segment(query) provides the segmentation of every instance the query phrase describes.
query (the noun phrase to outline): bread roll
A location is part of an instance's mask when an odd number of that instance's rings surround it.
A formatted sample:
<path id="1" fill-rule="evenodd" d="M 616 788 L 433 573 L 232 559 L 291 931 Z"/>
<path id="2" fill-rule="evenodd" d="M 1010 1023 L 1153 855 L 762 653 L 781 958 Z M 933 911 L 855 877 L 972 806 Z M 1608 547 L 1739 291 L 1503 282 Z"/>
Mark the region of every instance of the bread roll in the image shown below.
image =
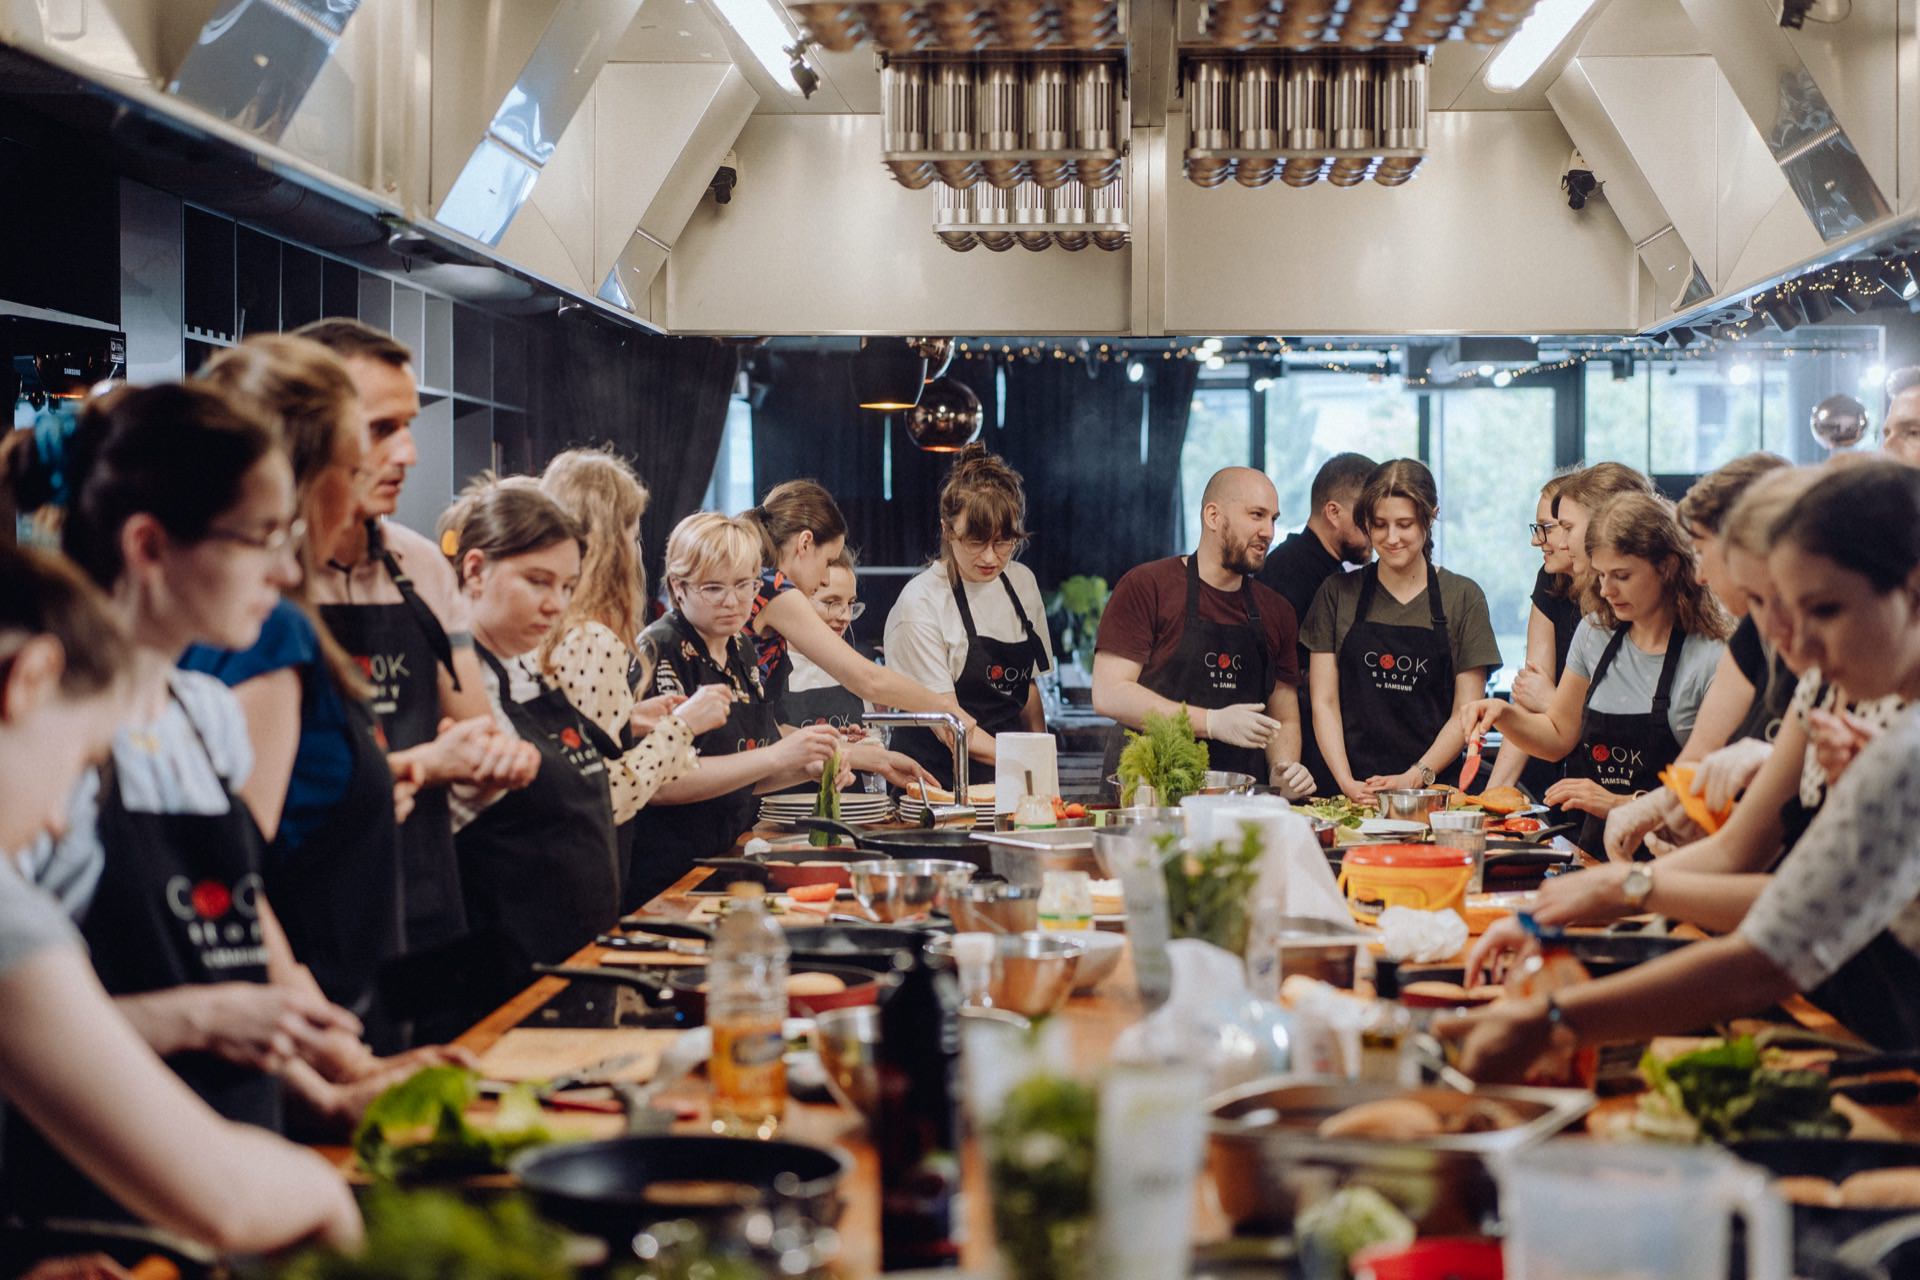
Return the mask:
<path id="1" fill-rule="evenodd" d="M 1438 1136 L 1443 1130 L 1442 1121 L 1433 1108 L 1418 1100 L 1399 1098 L 1362 1103 L 1337 1113 L 1321 1123 L 1318 1129 L 1319 1136 L 1327 1138 L 1367 1138 L 1401 1141 L 1411 1141 Z"/>
<path id="2" fill-rule="evenodd" d="M 1470 989 L 1453 982 L 1423 980 L 1405 984 L 1401 989 L 1402 995 L 1428 1000 L 1467 1004 L 1489 1003 L 1501 997 L 1501 990 L 1496 987 L 1485 987 Z"/>
<path id="3" fill-rule="evenodd" d="M 1920 1207 L 1920 1167 L 1894 1167 L 1860 1172 L 1839 1183 L 1837 1201 L 1840 1206 L 1852 1208 L 1889 1208 L 1904 1209 Z"/>
<path id="4" fill-rule="evenodd" d="M 787 983 L 788 996 L 823 996 L 836 994 L 847 990 L 847 983 L 837 975 L 817 972 L 800 972 L 789 975 Z"/>

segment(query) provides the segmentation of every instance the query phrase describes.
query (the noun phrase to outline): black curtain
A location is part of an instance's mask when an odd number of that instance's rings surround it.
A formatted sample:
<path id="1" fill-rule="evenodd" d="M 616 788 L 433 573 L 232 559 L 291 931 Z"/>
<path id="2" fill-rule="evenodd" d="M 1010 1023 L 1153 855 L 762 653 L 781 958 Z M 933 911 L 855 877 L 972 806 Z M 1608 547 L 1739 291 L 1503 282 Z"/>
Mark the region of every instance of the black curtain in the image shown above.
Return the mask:
<path id="1" fill-rule="evenodd" d="M 982 441 L 1021 472 L 1026 483 L 1033 540 L 1024 558 L 1046 590 L 1075 573 L 1097 573 L 1112 581 L 1131 566 L 1175 551 L 1179 526 L 1179 457 L 1198 368 L 1192 361 L 1155 361 L 1142 383 L 1130 383 L 1122 363 L 1088 364 L 1048 358 L 1040 362 L 957 359 L 948 374 L 972 387 L 984 406 Z M 768 393 L 754 412 L 755 488 L 759 495 L 786 478 L 811 477 L 832 491 L 849 520 L 849 539 L 869 564 L 917 564 L 931 557 L 938 543 L 936 500 L 950 458 L 920 451 L 907 439 L 900 415 L 880 415 L 854 406 L 847 355 L 787 352 L 768 361 Z M 885 497 L 883 441 L 890 435 L 891 498 Z M 1004 422 L 997 412 L 999 378 L 1005 381 Z M 1144 414 L 1146 457 L 1140 456 Z"/>
<path id="2" fill-rule="evenodd" d="M 528 324 L 528 407 L 526 465 L 535 473 L 557 453 L 574 446 L 610 444 L 628 459 L 652 493 L 640 533 L 649 583 L 656 590 L 663 571 L 665 540 L 677 521 L 699 509 L 713 470 L 738 367 L 737 348 L 714 339 L 660 337 L 552 315 Z"/>

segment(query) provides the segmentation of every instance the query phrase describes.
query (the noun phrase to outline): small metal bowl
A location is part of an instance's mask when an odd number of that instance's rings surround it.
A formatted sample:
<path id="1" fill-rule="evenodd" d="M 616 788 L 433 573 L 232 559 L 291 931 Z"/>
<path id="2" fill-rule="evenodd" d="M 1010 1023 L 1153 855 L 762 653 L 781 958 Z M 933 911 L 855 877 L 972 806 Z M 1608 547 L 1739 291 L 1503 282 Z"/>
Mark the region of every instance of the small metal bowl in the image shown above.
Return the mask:
<path id="1" fill-rule="evenodd" d="M 878 1088 L 876 1054 L 880 1038 L 880 1009 L 876 1006 L 852 1006 L 815 1015 L 813 1039 L 824 1070 L 829 1090 L 837 1101 L 870 1122 L 876 1105 Z"/>
<path id="2" fill-rule="evenodd" d="M 1030 1018 L 1048 1015 L 1058 1010 L 1072 993 L 1081 959 L 1088 949 L 1085 940 L 1060 933 L 1027 932 L 1019 934 L 996 935 L 994 964 L 989 993 L 993 1006 Z M 952 936 L 941 936 L 928 941 L 927 954 L 952 961 Z"/>
<path id="3" fill-rule="evenodd" d="M 1230 794 L 1237 795 L 1251 795 L 1255 792 L 1256 781 L 1253 775 L 1238 772 L 1210 770 L 1204 774 L 1201 787 L 1193 794 L 1210 795 Z M 1106 780 L 1118 802 L 1125 806 L 1125 795 L 1118 773 L 1107 775 Z"/>
<path id="4" fill-rule="evenodd" d="M 957 930 L 965 932 L 1017 933 L 1038 929 L 1040 888 L 1000 881 L 975 881 L 949 892 L 947 910 Z"/>
<path id="5" fill-rule="evenodd" d="M 1333 820 L 1312 814 L 1302 813 L 1301 815 L 1307 820 L 1317 842 L 1324 850 L 1331 850 L 1335 844 L 1338 825 Z"/>
<path id="6" fill-rule="evenodd" d="M 1448 790 L 1437 788 L 1384 789 L 1376 793 L 1379 816 L 1383 818 L 1427 823 L 1431 813 L 1446 810 L 1451 794 Z"/>
<path id="7" fill-rule="evenodd" d="M 849 865 L 849 880 L 857 900 L 883 924 L 926 919 L 934 910 L 945 908 L 948 892 L 970 882 L 977 869 L 974 864 L 946 859 L 897 859 L 886 862 Z"/>

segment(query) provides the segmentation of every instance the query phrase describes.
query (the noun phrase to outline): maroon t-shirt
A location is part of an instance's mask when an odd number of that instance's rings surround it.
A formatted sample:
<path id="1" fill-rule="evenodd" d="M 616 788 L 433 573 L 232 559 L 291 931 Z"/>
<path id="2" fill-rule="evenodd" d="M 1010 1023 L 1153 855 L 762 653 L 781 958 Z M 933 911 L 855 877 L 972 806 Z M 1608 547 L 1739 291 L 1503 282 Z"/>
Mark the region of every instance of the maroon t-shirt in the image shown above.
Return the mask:
<path id="1" fill-rule="evenodd" d="M 1143 564 L 1127 572 L 1114 587 L 1096 636 L 1096 650 L 1140 663 L 1144 674 L 1171 657 L 1180 642 L 1185 615 L 1187 571 L 1183 558 L 1176 556 Z M 1297 652 L 1297 621 L 1292 607 L 1276 591 L 1256 581 L 1249 581 L 1242 590 L 1252 590 L 1274 665 L 1275 683 L 1298 687 L 1300 680 Z M 1199 616 L 1211 622 L 1244 625 L 1248 618 L 1242 593 L 1222 591 L 1200 581 Z"/>

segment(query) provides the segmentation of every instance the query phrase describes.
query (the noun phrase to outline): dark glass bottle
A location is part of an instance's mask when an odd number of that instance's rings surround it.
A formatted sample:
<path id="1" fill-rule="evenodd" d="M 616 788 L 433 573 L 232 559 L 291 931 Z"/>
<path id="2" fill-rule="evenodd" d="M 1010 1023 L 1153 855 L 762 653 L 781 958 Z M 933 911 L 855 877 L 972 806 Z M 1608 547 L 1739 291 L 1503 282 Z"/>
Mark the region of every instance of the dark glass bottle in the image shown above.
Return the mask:
<path id="1" fill-rule="evenodd" d="M 876 1053 L 877 1107 L 870 1127 L 879 1159 L 882 1194 L 881 1243 L 882 1271 L 958 1266 L 960 1247 L 960 1120 L 956 1089 L 958 1058 L 958 996 L 953 975 L 917 956 L 900 960 L 905 969 L 880 1009 L 880 1043 Z"/>

